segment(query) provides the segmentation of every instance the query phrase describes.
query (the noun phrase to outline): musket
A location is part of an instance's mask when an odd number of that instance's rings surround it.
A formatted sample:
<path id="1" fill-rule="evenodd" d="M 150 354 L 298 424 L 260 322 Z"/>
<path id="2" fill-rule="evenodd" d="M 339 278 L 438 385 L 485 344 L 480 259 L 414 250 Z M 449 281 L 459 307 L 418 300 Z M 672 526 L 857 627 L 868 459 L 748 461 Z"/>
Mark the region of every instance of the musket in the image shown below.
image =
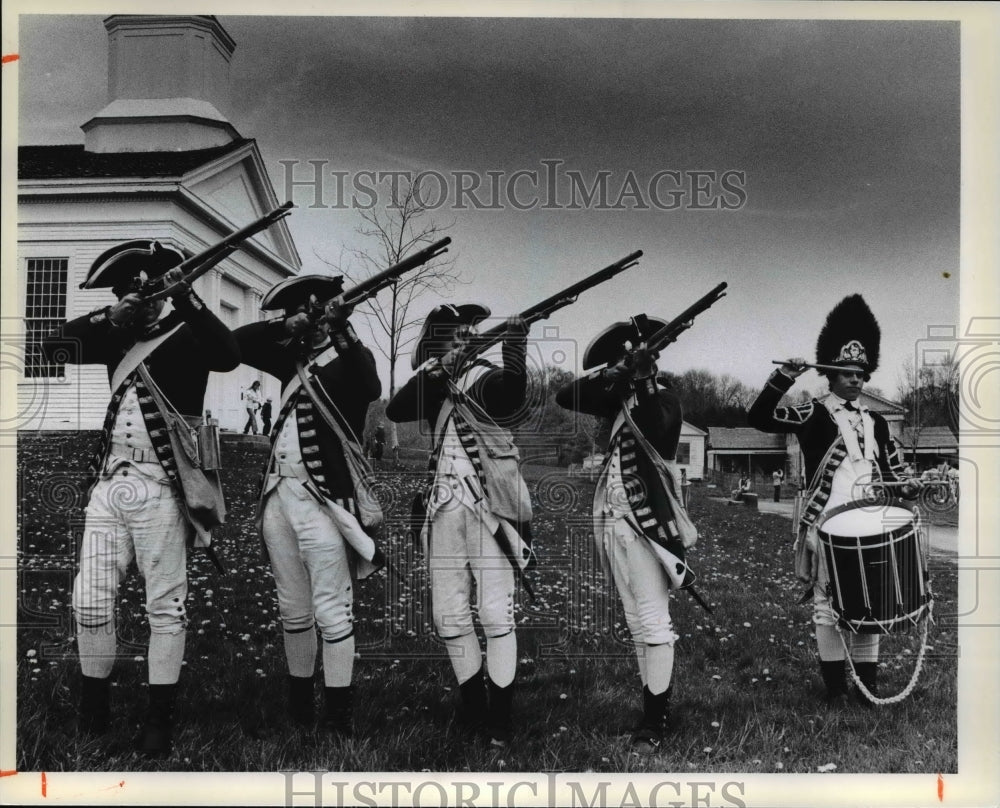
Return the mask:
<path id="1" fill-rule="evenodd" d="M 425 264 L 447 251 L 447 247 L 451 242 L 451 237 L 446 237 L 434 243 L 405 258 L 383 271 L 361 282 L 343 294 L 343 300 L 345 304 L 354 307 L 372 297 L 380 291 L 396 282 L 402 275 L 409 271 Z"/>
<path id="2" fill-rule="evenodd" d="M 722 282 L 676 317 L 651 335 L 645 342 L 648 349 L 656 353 L 675 341 L 685 330 L 691 327 L 696 316 L 704 312 L 720 299 L 725 296 L 726 282 Z"/>
<path id="3" fill-rule="evenodd" d="M 549 316 L 558 309 L 575 303 L 581 293 L 603 283 L 624 271 L 638 264 L 638 260 L 643 254 L 642 250 L 637 250 L 616 262 L 567 287 L 555 294 L 521 312 L 519 316 L 529 325 Z M 465 362 L 488 349 L 504 338 L 508 328 L 507 323 L 503 322 L 480 334 L 473 335 L 463 347 L 458 361 L 455 366 L 459 367 Z"/>
<path id="4" fill-rule="evenodd" d="M 156 288 L 161 281 L 156 279 L 143 285 L 138 291 L 144 302 L 156 301 L 174 294 L 182 283 L 189 284 L 241 247 L 242 243 L 254 235 L 266 229 L 288 215 L 294 203 L 289 201 L 267 213 L 248 225 L 238 230 L 199 253 L 181 262 L 176 268 L 185 273 L 181 280 L 161 288 Z"/>

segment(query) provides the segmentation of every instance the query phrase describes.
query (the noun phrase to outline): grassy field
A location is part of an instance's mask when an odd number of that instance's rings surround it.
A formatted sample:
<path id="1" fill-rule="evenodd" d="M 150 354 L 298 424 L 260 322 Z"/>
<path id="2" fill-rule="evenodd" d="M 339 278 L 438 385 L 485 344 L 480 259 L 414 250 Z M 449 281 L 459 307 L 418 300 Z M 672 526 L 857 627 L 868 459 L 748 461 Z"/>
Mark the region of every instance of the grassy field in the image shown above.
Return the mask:
<path id="1" fill-rule="evenodd" d="M 264 450 L 244 443 L 223 443 L 230 518 L 215 540 L 228 572 L 223 577 L 201 553 L 190 560 L 189 628 L 174 754 L 166 760 L 146 761 L 129 750 L 145 697 L 145 635 L 141 586 L 131 575 L 122 588 L 119 615 L 121 654 L 113 675 L 114 730 L 103 739 L 82 741 L 73 733 L 77 671 L 68 607 L 80 514 L 73 493 L 91 436 L 67 435 L 22 444 L 19 451 L 19 587 L 17 768 L 22 771 L 252 771 L 309 770 L 376 771 L 813 772 L 833 765 L 837 772 L 956 772 L 957 763 L 956 694 L 956 568 L 943 558 L 932 564 L 936 616 L 923 673 L 912 696 L 900 704 L 871 711 L 854 706 L 832 711 L 823 708 L 809 609 L 795 604 L 803 588 L 792 577 L 790 521 L 713 500 L 693 486 L 691 511 L 702 537 L 689 558 L 715 614 L 706 614 L 685 592 L 673 598 L 672 614 L 678 633 L 672 736 L 657 756 L 639 758 L 629 752 L 628 730 L 639 714 L 639 684 L 617 599 L 602 577 L 591 549 L 589 507 L 594 484 L 554 469 L 532 468 L 529 477 L 537 507 L 534 528 L 539 565 L 531 574 L 537 601 L 519 600 L 518 740 L 511 749 L 495 753 L 469 741 L 453 723 L 457 692 L 445 653 L 431 631 L 425 568 L 402 528 L 413 493 L 424 477 L 419 463 L 380 475 L 389 518 L 386 549 L 403 573 L 404 583 L 381 574 L 357 586 L 356 738 L 345 744 L 293 730 L 284 723 L 284 665 L 273 581 L 252 530 L 253 500 Z M 883 640 L 882 693 L 901 691 L 913 669 L 919 638 L 903 636 Z"/>

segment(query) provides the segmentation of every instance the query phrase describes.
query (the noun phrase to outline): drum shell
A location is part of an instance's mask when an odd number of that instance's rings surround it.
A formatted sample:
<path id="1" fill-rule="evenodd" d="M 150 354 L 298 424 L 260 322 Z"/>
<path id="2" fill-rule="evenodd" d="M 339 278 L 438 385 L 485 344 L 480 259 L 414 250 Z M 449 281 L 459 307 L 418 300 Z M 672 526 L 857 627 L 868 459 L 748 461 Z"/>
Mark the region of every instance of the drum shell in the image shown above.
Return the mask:
<path id="1" fill-rule="evenodd" d="M 824 528 L 830 516 L 850 510 L 850 506 L 841 506 L 817 526 L 817 533 L 824 555 L 829 576 L 827 591 L 840 626 L 857 633 L 891 634 L 906 632 L 928 614 L 931 599 L 921 541 L 921 530 L 918 512 L 912 511 L 914 521 L 883 532 L 864 535 L 840 535 Z"/>

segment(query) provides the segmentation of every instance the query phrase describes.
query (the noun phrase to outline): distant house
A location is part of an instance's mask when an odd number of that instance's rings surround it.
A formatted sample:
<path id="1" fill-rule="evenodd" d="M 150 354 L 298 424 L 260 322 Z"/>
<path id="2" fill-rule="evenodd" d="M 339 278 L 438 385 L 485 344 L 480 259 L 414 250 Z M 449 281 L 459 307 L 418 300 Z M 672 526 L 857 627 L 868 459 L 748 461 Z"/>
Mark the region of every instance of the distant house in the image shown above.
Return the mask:
<path id="1" fill-rule="evenodd" d="M 708 427 L 708 463 L 711 470 L 717 473 L 751 472 L 755 471 L 768 472 L 780 468 L 789 474 L 789 438 L 794 441 L 794 436 L 765 433 L 749 427 L 732 428 Z"/>
<path id="2" fill-rule="evenodd" d="M 686 473 L 688 481 L 702 480 L 705 474 L 706 442 L 708 436 L 707 432 L 685 421 L 682 424 L 676 459 L 678 467 Z"/>
<path id="3" fill-rule="evenodd" d="M 935 426 L 918 428 L 910 427 L 905 427 L 902 432 L 901 443 L 906 460 L 913 463 L 919 470 L 945 461 L 958 462 L 958 439 L 948 427 Z"/>

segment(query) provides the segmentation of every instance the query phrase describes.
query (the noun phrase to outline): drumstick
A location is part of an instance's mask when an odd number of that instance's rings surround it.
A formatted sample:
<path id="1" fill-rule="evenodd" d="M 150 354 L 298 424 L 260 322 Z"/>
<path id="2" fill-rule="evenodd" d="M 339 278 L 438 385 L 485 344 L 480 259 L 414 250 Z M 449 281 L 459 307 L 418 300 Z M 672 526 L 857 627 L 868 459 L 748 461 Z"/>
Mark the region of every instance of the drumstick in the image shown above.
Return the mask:
<path id="1" fill-rule="evenodd" d="M 846 371 L 846 367 L 842 367 L 823 364 L 819 364 L 803 363 L 797 367 L 804 368 L 813 368 L 819 370 L 824 370 L 838 372 Z M 771 360 L 772 364 L 783 365 L 790 364 L 787 360 Z"/>

